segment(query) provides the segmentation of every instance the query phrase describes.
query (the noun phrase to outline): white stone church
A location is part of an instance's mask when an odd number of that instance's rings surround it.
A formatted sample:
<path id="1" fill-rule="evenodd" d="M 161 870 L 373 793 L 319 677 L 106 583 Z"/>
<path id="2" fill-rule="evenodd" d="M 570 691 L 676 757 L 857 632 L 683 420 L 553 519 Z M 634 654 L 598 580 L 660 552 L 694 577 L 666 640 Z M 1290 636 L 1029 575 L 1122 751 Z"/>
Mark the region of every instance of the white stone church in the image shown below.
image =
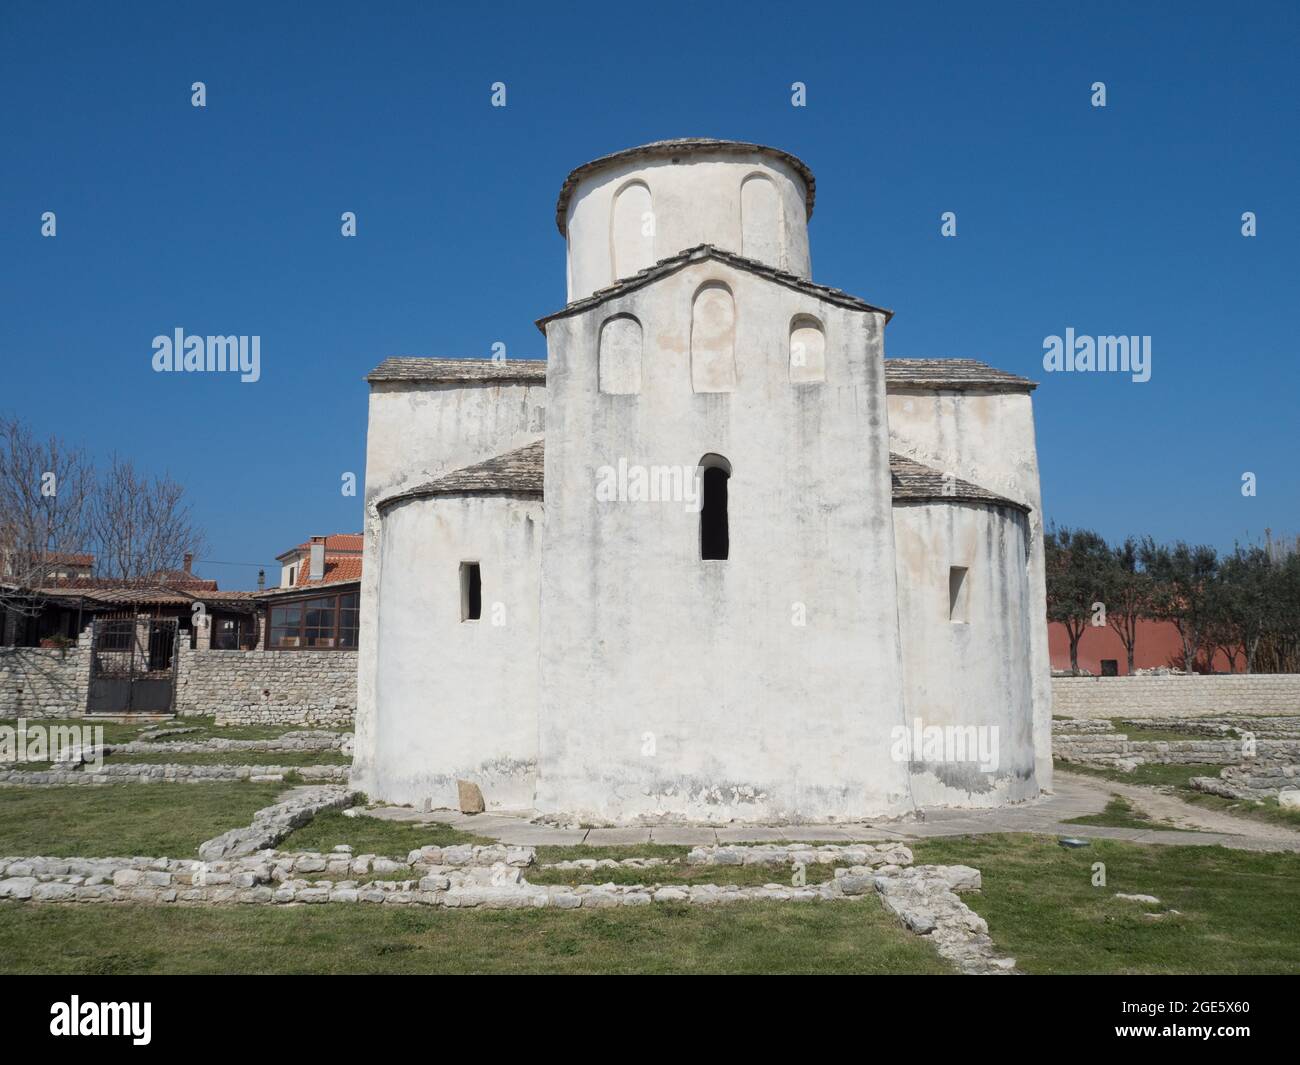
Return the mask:
<path id="1" fill-rule="evenodd" d="M 786 151 L 741 142 L 695 139 L 655 143 L 606 156 L 575 169 L 561 186 L 555 220 L 567 247 L 568 304 L 537 322 L 547 340 L 546 362 L 390 357 L 370 375 L 365 547 L 354 785 L 378 800 L 456 807 L 459 781 L 478 785 L 487 806 L 599 823 L 836 821 L 898 815 L 924 805 L 990 806 L 1032 798 L 1051 783 L 1050 710 L 1040 492 L 1029 381 L 970 359 L 885 359 L 884 332 L 892 312 L 811 280 L 808 227 L 816 191 L 810 168 Z"/>

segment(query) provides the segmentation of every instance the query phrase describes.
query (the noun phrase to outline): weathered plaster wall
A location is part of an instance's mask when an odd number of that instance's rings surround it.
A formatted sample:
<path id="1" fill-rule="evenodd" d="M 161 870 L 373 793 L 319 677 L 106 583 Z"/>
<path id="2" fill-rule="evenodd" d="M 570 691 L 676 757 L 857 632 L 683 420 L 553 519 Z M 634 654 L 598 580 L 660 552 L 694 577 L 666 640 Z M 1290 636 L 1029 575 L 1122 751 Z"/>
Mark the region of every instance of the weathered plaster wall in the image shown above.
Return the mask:
<path id="1" fill-rule="evenodd" d="M 766 156 L 741 157 L 726 153 L 691 153 L 688 165 L 674 164 L 669 158 L 635 159 L 597 170 L 580 181 L 569 204 L 568 233 L 569 303 L 616 281 L 610 221 L 617 193 L 637 181 L 648 187 L 654 230 L 648 264 L 668 258 L 685 249 L 705 243 L 764 262 L 805 278 L 811 276 L 804 183 L 791 166 Z M 752 238 L 753 226 L 745 226 L 742 216 L 742 183 L 754 174 L 771 181 L 779 211 L 769 225 L 760 225 L 765 239 L 758 245 Z M 748 244 L 743 238 L 743 227 L 752 233 Z"/>
<path id="2" fill-rule="evenodd" d="M 548 328 L 547 524 L 542 587 L 542 701 L 538 809 L 609 821 L 682 818 L 705 821 L 846 818 L 898 812 L 910 806 L 906 765 L 890 760 L 889 730 L 903 720 L 882 350 L 883 315 L 843 309 L 708 260 Z M 695 467 L 706 453 L 722 454 L 732 465 L 729 493 L 731 552 L 728 561 L 701 561 L 698 517 L 681 503 L 598 502 L 595 491 L 597 469 L 619 463 Z M 722 282 L 735 294 L 736 391 L 693 393 L 690 353 L 693 298 L 705 282 Z M 602 322 L 617 313 L 634 314 L 646 329 L 641 393 L 609 396 L 597 390 L 597 345 Z M 789 371 L 790 323 L 795 314 L 815 315 L 826 327 L 826 383 L 792 386 Z"/>
<path id="3" fill-rule="evenodd" d="M 1055 713 L 1060 716 L 1086 718 L 1108 718 L 1128 715 L 1169 717 L 1258 713 L 1300 714 L 1300 674 L 1173 675 L 1165 676 L 1088 678 L 1056 677 L 1051 680 Z"/>
<path id="4" fill-rule="evenodd" d="M 906 709 L 909 725 L 919 718 L 923 727 L 970 726 L 986 730 L 981 737 L 989 751 L 996 741 L 996 770 L 986 773 L 974 760 L 946 763 L 914 757 L 912 787 L 918 805 L 992 806 L 1036 796 L 1032 682 L 1026 666 L 1031 646 L 1028 616 L 1029 583 L 1026 566 L 1028 523 L 1021 511 L 955 502 L 894 505 Z M 954 566 L 966 568 L 966 622 L 950 620 L 949 569 Z"/>
<path id="5" fill-rule="evenodd" d="M 82 645 L 61 650 L 17 647 L 0 647 L 0 718 L 55 718 L 79 716 L 85 713 L 89 680 L 90 652 L 84 640 Z"/>
<path id="6" fill-rule="evenodd" d="M 543 512 L 540 500 L 500 496 L 460 495 L 408 500 L 387 511 L 383 520 L 380 596 L 385 607 L 379 622 L 375 729 L 376 761 L 352 781 L 359 789 L 394 802 L 456 808 L 458 778 L 480 785 L 488 809 L 532 808 L 537 758 L 538 698 L 538 593 Z M 478 621 L 461 619 L 460 562 L 478 561 L 482 580 L 482 617 Z"/>
<path id="7" fill-rule="evenodd" d="M 540 436 L 544 428 L 545 384 L 483 382 L 479 383 L 377 383 L 372 386 L 369 404 L 366 479 L 366 520 L 358 655 L 359 667 L 354 768 L 359 780 L 370 779 L 373 770 L 375 737 L 372 728 L 376 695 L 378 614 L 376 596 L 382 561 L 379 549 L 379 520 L 374 503 L 381 497 L 419 485 L 439 475 L 527 444 Z"/>
<path id="8" fill-rule="evenodd" d="M 891 447 L 897 452 L 967 480 L 1029 507 L 1028 601 L 1026 609 L 1030 624 L 1030 657 L 1033 690 L 1036 775 L 1040 787 L 1050 789 L 1052 768 L 1051 743 L 1052 689 L 1047 637 L 1042 507 L 1031 398 L 1028 392 L 961 391 L 902 388 L 889 390 L 888 413 Z"/>

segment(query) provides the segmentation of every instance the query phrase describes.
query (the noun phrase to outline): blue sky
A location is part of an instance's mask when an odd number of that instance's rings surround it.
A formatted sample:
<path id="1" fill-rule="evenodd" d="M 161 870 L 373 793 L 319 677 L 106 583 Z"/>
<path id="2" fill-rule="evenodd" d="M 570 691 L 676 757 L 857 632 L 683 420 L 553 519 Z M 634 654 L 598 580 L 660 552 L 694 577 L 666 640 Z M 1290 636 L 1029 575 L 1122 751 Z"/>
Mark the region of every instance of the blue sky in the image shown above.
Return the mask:
<path id="1" fill-rule="evenodd" d="M 897 311 L 885 337 L 887 356 L 970 356 L 1035 378 L 1038 443 L 1048 521 L 1230 546 L 1265 529 L 1300 533 L 1295 310 L 1300 279 L 1300 9 L 1294 4 L 819 4 L 483 5 L 469 12 L 426 4 L 75 5 L 8 1 L 0 27 L 0 407 L 107 457 L 113 450 L 185 483 L 212 544 L 200 571 L 229 588 L 252 587 L 257 571 L 215 562 L 265 563 L 312 533 L 360 529 L 361 503 L 339 493 L 341 474 L 364 471 L 366 372 L 389 354 L 486 357 L 499 340 L 513 357 L 545 355 L 533 319 L 564 304 L 564 246 L 552 219 L 558 188 L 570 168 L 609 151 L 660 138 L 698 135 L 759 141 L 795 152 L 815 170 L 819 196 L 810 229 L 814 278 Z M 152 338 L 181 326 L 188 332 L 261 335 L 260 382 L 151 371 Z M 1153 378 L 1042 373 L 1043 339 L 1065 332 L 1151 335 Z M 339 215 L 357 212 L 359 237 L 341 238 Z M 957 238 L 939 236 L 942 211 L 957 213 Z M 492 82 L 507 83 L 507 108 L 488 105 Z M 58 237 L 40 237 L 43 211 L 57 212 Z M 808 107 L 790 106 L 791 82 L 807 83 Z M 206 82 L 207 108 L 190 106 L 191 83 Z M 1107 107 L 1090 106 L 1092 82 L 1107 83 Z M 1241 236 L 1242 212 L 1256 212 L 1259 236 Z M 1244 471 L 1259 479 L 1255 498 L 1240 494 Z"/>

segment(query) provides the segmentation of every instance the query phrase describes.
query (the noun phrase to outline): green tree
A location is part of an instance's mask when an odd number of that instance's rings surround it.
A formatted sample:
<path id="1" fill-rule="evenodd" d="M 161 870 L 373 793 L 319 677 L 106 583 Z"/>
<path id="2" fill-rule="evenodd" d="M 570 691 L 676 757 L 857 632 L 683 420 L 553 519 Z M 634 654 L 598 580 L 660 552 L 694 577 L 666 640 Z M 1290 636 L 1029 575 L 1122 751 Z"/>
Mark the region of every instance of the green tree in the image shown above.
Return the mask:
<path id="1" fill-rule="evenodd" d="M 1280 594 L 1284 589 L 1277 569 L 1263 548 L 1253 546 L 1244 548 L 1238 545 L 1233 554 L 1222 559 L 1211 599 L 1210 638 L 1223 651 L 1234 669 L 1237 655 L 1244 652 L 1246 673 L 1253 673 L 1260 640 L 1266 631 L 1275 626 L 1281 602 Z"/>
<path id="2" fill-rule="evenodd" d="M 1104 540 L 1094 531 L 1052 527 L 1045 536 L 1047 609 L 1049 620 L 1059 622 L 1065 627 L 1069 640 L 1072 673 L 1078 675 L 1078 649 L 1082 636 L 1096 615 L 1096 605 L 1105 603 L 1103 597 L 1107 570 L 1110 563 L 1110 552 Z"/>
<path id="3" fill-rule="evenodd" d="M 1215 584 L 1218 568 L 1217 551 L 1206 545 L 1191 546 L 1181 540 L 1170 546 L 1158 544 L 1149 536 L 1143 539 L 1138 550 L 1139 561 L 1152 579 L 1152 613 L 1155 618 L 1173 622 L 1179 632 L 1183 647 L 1183 665 L 1186 673 L 1192 674 L 1211 616 L 1212 598 L 1216 595 Z"/>
<path id="4" fill-rule="evenodd" d="M 1127 660 L 1127 674 L 1131 676 L 1134 671 L 1135 648 L 1138 624 L 1141 619 L 1150 617 L 1152 612 L 1152 580 L 1139 561 L 1139 543 L 1131 536 L 1120 545 L 1110 549 L 1109 563 L 1105 571 L 1102 600 L 1105 606 L 1107 624 L 1117 635 L 1125 648 Z"/>

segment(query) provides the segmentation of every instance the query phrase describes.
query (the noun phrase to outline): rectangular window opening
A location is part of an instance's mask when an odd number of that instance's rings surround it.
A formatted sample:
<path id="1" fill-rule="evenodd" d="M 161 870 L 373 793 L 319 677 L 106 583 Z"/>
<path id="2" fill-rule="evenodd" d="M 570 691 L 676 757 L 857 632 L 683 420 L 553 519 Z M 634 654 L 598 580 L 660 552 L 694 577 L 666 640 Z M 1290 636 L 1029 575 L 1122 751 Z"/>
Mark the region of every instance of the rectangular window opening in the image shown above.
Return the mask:
<path id="1" fill-rule="evenodd" d="M 949 618 L 952 623 L 969 623 L 968 607 L 969 594 L 967 577 L 968 573 L 967 567 L 951 567 L 949 577 Z"/>
<path id="2" fill-rule="evenodd" d="M 461 621 L 479 620 L 481 616 L 481 576 L 479 562 L 461 562 L 460 567 L 461 609 Z"/>

